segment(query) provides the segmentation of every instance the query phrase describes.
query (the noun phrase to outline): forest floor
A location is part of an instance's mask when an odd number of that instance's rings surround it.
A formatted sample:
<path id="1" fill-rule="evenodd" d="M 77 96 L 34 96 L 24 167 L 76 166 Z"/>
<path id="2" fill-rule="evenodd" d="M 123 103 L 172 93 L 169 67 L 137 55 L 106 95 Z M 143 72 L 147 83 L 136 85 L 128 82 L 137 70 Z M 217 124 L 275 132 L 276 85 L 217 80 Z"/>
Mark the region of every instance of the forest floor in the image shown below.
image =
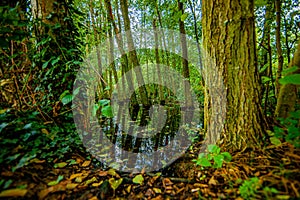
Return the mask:
<path id="1" fill-rule="evenodd" d="M 10 187 L 0 193 L 0 197 L 7 199 L 87 199 L 91 200 L 102 199 L 151 199 L 155 200 L 166 199 L 278 199 L 300 199 L 300 151 L 287 143 L 283 143 L 279 146 L 269 146 L 263 151 L 256 152 L 254 151 L 241 154 L 234 154 L 231 162 L 223 164 L 223 167 L 218 169 L 210 168 L 201 169 L 191 161 L 197 157 L 198 148 L 201 144 L 199 141 L 185 156 L 163 170 L 159 172 L 148 173 L 143 171 L 138 174 L 128 174 L 109 169 L 104 170 L 93 163 L 92 159 L 88 160 L 86 153 L 76 152 L 67 155 L 63 160 L 55 159 L 52 164 L 49 163 L 44 160 L 32 159 L 29 164 L 20 168 L 13 172 L 10 167 L 1 168 L 1 180 L 10 180 Z"/>

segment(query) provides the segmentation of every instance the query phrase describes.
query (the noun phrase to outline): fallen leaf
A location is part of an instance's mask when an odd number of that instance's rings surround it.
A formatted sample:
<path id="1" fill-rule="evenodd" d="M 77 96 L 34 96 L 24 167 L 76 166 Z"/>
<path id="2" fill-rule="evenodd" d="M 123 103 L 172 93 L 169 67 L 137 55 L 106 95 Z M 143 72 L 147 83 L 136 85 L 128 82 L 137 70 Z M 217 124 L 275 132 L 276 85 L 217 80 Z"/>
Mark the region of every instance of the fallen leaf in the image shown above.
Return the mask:
<path id="1" fill-rule="evenodd" d="M 95 196 L 91 197 L 93 198 L 89 198 L 89 200 L 97 200 L 99 199 Z"/>
<path id="2" fill-rule="evenodd" d="M 142 185 L 144 181 L 144 179 L 142 175 L 140 174 L 136 176 L 133 178 L 133 181 L 134 183 Z"/>
<path id="3" fill-rule="evenodd" d="M 84 174 L 82 173 L 78 173 L 76 174 L 72 174 L 69 179 L 71 180 L 81 176 Z"/>
<path id="4" fill-rule="evenodd" d="M 173 184 L 169 178 L 164 178 L 163 181 L 163 186 L 166 187 L 166 186 L 173 185 Z"/>
<path id="5" fill-rule="evenodd" d="M 161 189 L 157 188 L 153 188 L 153 191 L 156 193 L 162 193 Z"/>
<path id="6" fill-rule="evenodd" d="M 94 177 L 90 179 L 85 182 L 85 186 L 86 186 L 94 182 L 98 181 L 96 177 Z"/>
<path id="7" fill-rule="evenodd" d="M 85 161 L 84 160 L 84 164 L 83 162 L 82 167 L 86 167 L 90 165 L 91 161 L 89 160 Z"/>
<path id="8" fill-rule="evenodd" d="M 66 185 L 66 189 L 72 190 L 73 189 L 77 187 L 79 185 L 75 183 L 69 183 Z"/>
<path id="9" fill-rule="evenodd" d="M 56 163 L 54 166 L 54 168 L 63 168 L 64 167 L 69 163 L 63 162 L 59 163 Z"/>
<path id="10" fill-rule="evenodd" d="M 44 160 L 39 160 L 38 158 L 34 158 L 30 160 L 30 163 L 37 163 L 38 164 L 43 163 L 46 161 Z"/>
<path id="11" fill-rule="evenodd" d="M 132 185 L 130 185 L 126 188 L 126 192 L 129 193 L 131 192 Z"/>
<path id="12" fill-rule="evenodd" d="M 107 171 L 108 174 L 112 176 L 116 176 L 117 174 L 115 170 L 111 168 Z"/>
<path id="13" fill-rule="evenodd" d="M 122 182 L 123 180 L 123 178 L 121 178 L 117 180 L 113 179 L 115 178 L 111 178 L 110 177 L 109 182 L 113 190 L 116 190 Z"/>
<path id="14" fill-rule="evenodd" d="M 41 130 L 42 133 L 48 135 L 49 133 L 49 131 L 47 129 L 43 128 Z"/>
<path id="15" fill-rule="evenodd" d="M 64 176 L 63 175 L 59 175 L 57 179 L 57 180 L 49 182 L 48 185 L 48 186 L 52 186 L 56 185 L 62 180 Z"/>
<path id="16" fill-rule="evenodd" d="M 0 197 L 21 197 L 25 196 L 26 192 L 27 194 L 27 189 L 14 188 L 16 189 L 11 189 L 5 190 L 0 193 Z"/>
<path id="17" fill-rule="evenodd" d="M 214 176 L 212 176 L 209 181 L 208 184 L 211 185 L 217 185 L 217 182 L 214 178 Z"/>
<path id="18" fill-rule="evenodd" d="M 98 175 L 101 176 L 107 176 L 108 174 L 108 172 L 106 171 L 100 171 Z"/>
<path id="19" fill-rule="evenodd" d="M 103 182 L 103 180 L 98 183 L 93 183 L 92 185 L 93 187 L 97 187 L 101 185 Z"/>

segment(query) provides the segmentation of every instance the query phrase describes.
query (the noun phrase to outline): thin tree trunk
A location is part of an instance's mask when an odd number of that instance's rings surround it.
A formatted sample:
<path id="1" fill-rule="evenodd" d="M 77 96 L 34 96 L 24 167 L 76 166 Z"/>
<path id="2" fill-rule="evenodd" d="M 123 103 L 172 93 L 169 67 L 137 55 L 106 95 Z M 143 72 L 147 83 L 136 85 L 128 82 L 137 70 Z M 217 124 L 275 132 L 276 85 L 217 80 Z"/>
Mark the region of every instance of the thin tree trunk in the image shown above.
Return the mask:
<path id="1" fill-rule="evenodd" d="M 159 46 L 158 35 L 156 27 L 156 21 L 154 18 L 153 23 L 153 28 L 155 40 L 155 54 L 157 70 L 158 75 L 157 73 L 158 80 L 160 84 L 158 87 L 159 93 L 159 98 L 157 99 L 163 100 L 164 97 L 163 92 L 162 83 L 162 79 L 160 69 L 160 63 L 161 65 L 159 54 Z"/>
<path id="2" fill-rule="evenodd" d="M 186 80 L 188 83 L 189 84 L 185 84 L 185 89 L 184 87 L 185 93 L 186 103 L 186 107 L 191 107 L 193 104 L 191 94 L 190 82 L 190 78 L 188 62 L 188 55 L 186 38 L 186 34 L 185 30 L 184 21 L 180 20 L 182 19 L 180 17 L 179 22 L 180 35 L 182 54 L 182 65 L 183 75 Z M 183 3 L 179 0 L 178 1 L 178 10 L 182 13 L 180 14 L 184 14 L 184 10 Z"/>
<path id="3" fill-rule="evenodd" d="M 279 0 L 275 0 L 276 19 L 276 45 L 277 53 L 278 65 L 276 77 L 276 95 L 277 97 L 280 89 L 279 79 L 281 78 L 283 66 L 283 59 L 281 43 L 281 1 Z"/>
<path id="4" fill-rule="evenodd" d="M 98 36 L 96 28 L 95 19 L 94 9 L 93 5 L 93 1 L 91 0 L 90 0 L 89 5 L 90 12 L 91 16 L 91 21 L 94 34 L 94 38 L 96 46 L 96 53 L 97 57 L 98 69 L 94 69 L 97 70 L 98 78 L 99 82 L 102 87 L 102 93 L 104 93 L 106 84 L 104 80 L 104 78 L 102 74 L 102 69 L 101 54 L 99 45 L 98 40 Z M 99 68 L 99 72 L 98 70 Z M 101 94 L 101 91 L 100 92 Z"/>
<path id="5" fill-rule="evenodd" d="M 149 106 L 147 92 L 146 88 L 144 84 L 144 79 L 141 70 L 138 58 L 136 52 L 133 40 L 131 31 L 129 15 L 128 10 L 128 4 L 127 0 L 120 0 L 120 3 L 123 17 L 124 21 L 124 25 L 126 33 L 127 42 L 129 53 L 130 61 L 132 62 L 136 76 L 139 86 L 139 93 L 141 97 L 141 101 L 144 106 Z"/>

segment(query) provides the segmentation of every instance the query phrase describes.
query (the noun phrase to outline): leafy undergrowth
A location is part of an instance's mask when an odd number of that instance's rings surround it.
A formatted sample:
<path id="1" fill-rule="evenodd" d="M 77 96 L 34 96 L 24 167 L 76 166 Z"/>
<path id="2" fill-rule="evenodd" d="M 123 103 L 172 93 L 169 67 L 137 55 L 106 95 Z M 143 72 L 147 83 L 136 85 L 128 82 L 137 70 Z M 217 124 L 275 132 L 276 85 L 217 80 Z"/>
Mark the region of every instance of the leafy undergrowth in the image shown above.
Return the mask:
<path id="1" fill-rule="evenodd" d="M 91 156 L 86 153 L 83 148 L 72 124 L 64 122 L 63 126 L 45 123 L 37 119 L 38 113 L 33 113 L 25 116 L 9 111 L 1 113 L 3 121 L 0 126 L 1 162 L 0 197 L 7 199 L 140 199 L 266 199 L 299 199 L 300 179 L 300 151 L 287 142 L 282 142 L 276 146 L 272 144 L 260 151 L 243 152 L 243 154 L 235 154 L 226 162 L 215 165 L 217 167 L 209 167 L 208 161 L 216 164 L 216 160 L 205 161 L 208 166 L 202 168 L 196 165 L 199 160 L 198 153 L 201 146 L 201 142 L 196 143 L 184 156 L 171 165 L 161 171 L 149 173 L 142 171 L 138 174 L 121 173 L 112 169 L 105 169 Z M 217 154 L 229 157 L 228 153 L 223 153 L 216 150 Z"/>

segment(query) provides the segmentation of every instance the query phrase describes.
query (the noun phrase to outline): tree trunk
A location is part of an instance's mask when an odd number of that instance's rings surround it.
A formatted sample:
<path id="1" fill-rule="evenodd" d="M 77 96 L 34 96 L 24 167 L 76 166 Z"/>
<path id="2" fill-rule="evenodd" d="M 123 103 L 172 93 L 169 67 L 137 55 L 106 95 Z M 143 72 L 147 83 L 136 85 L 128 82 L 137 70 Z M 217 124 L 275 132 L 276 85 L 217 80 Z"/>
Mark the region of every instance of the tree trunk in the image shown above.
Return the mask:
<path id="1" fill-rule="evenodd" d="M 278 97 L 279 89 L 280 91 L 280 86 L 279 82 L 278 82 L 281 77 L 281 75 L 283 67 L 283 57 L 281 43 L 281 1 L 279 0 L 275 0 L 276 19 L 276 45 L 277 53 L 278 65 L 276 77 L 276 83 L 275 81 L 276 86 L 275 93 L 276 97 Z"/>
<path id="2" fill-rule="evenodd" d="M 234 0 L 229 3 L 224 0 L 217 0 L 215 1 L 203 1 L 202 8 L 203 39 L 203 45 L 205 53 L 205 81 L 206 85 L 205 110 L 205 119 L 207 122 L 208 140 L 209 144 L 218 141 L 228 150 L 237 151 L 245 150 L 247 148 L 260 148 L 260 138 L 262 138 L 264 131 L 263 125 L 264 119 L 261 107 L 261 91 L 258 71 L 257 67 L 254 20 L 254 0 Z M 219 89 L 223 83 L 226 90 L 224 95 L 224 99 L 219 100 L 223 95 Z M 224 127 L 220 138 L 217 131 L 224 123 Z M 224 103 L 226 108 L 226 115 L 221 114 L 224 108 Z"/>
<path id="3" fill-rule="evenodd" d="M 188 62 L 188 55 L 186 38 L 186 34 L 185 30 L 184 21 L 181 20 L 181 17 L 179 20 L 180 38 L 182 53 L 182 66 L 183 76 L 186 80 L 189 83 L 190 83 L 190 78 Z M 186 104 L 185 106 L 187 107 L 191 107 L 193 104 L 192 100 L 190 84 L 189 84 L 185 84 L 185 89 L 184 87 L 185 92 Z M 184 12 L 184 7 L 183 3 L 179 0 L 178 1 L 178 9 L 181 13 L 183 16 Z"/>
<path id="4" fill-rule="evenodd" d="M 139 88 L 139 93 L 141 97 L 141 101 L 144 106 L 149 106 L 147 92 L 146 88 L 144 84 L 144 79 L 141 70 L 138 58 L 136 54 L 136 52 L 133 40 L 131 31 L 129 15 L 128 10 L 128 4 L 127 0 L 120 0 L 121 10 L 122 10 L 122 14 L 124 21 L 124 25 L 126 33 L 127 42 L 129 53 L 130 61 L 132 62 L 135 74 L 136 74 L 136 78 L 138 82 Z"/>
<path id="5" fill-rule="evenodd" d="M 300 103 L 299 99 L 299 95 L 297 95 L 298 90 L 299 86 L 292 84 L 288 84 L 281 86 L 280 91 L 278 97 L 276 109 L 275 113 L 275 117 L 280 117 L 284 118 L 288 117 L 289 112 L 294 111 L 296 103 Z M 296 71 L 292 73 L 295 74 L 300 74 L 300 42 L 298 42 L 298 45 L 293 58 L 291 62 L 289 63 L 289 67 L 297 66 L 299 69 Z"/>

